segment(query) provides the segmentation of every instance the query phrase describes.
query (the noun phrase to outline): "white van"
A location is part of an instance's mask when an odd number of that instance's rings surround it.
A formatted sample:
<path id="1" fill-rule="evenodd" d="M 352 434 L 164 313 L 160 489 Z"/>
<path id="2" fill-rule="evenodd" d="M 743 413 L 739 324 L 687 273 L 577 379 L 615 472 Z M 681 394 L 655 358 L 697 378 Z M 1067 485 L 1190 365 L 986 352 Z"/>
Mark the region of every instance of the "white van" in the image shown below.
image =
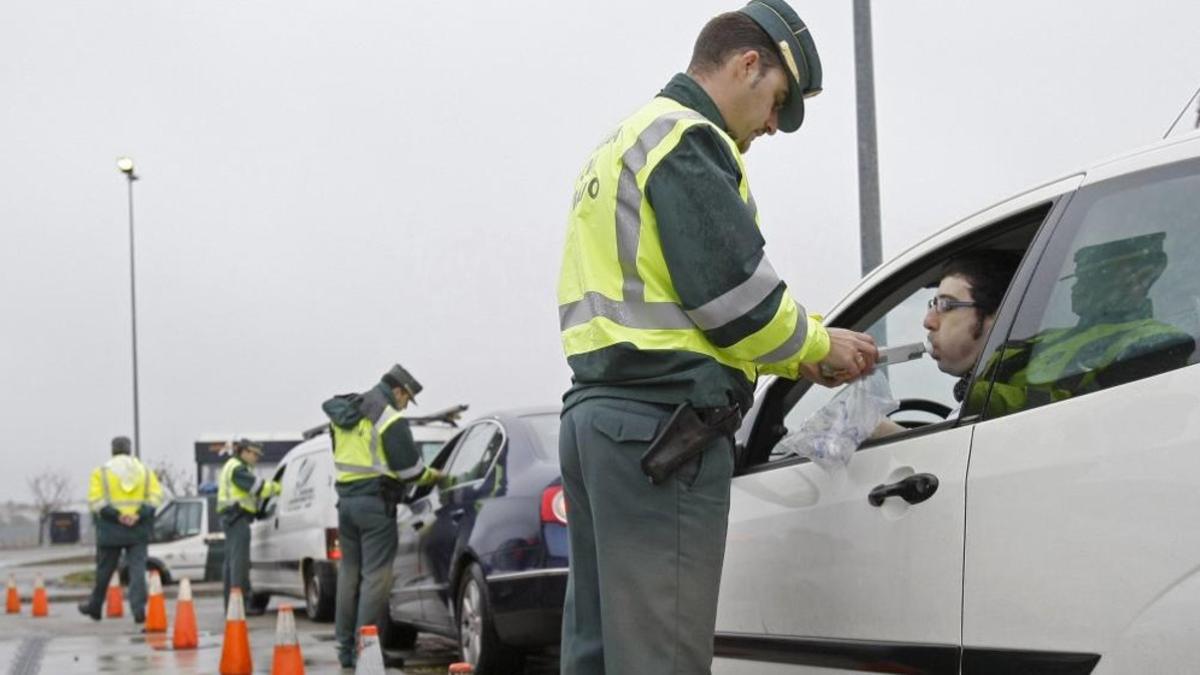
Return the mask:
<path id="1" fill-rule="evenodd" d="M 147 550 L 147 568 L 158 571 L 164 584 L 176 583 L 183 577 L 195 582 L 221 580 L 224 551 L 224 535 L 216 509 L 216 495 L 169 498 L 157 511 L 151 541 Z M 123 565 L 120 572 L 122 580 L 128 579 Z"/>
<path id="2" fill-rule="evenodd" d="M 254 606 L 265 607 L 272 594 L 303 598 L 306 602 L 306 614 L 314 621 L 327 621 L 333 618 L 336 591 L 337 563 L 341 557 L 338 539 L 334 466 L 331 441 L 326 424 L 305 432 L 306 440 L 289 451 L 282 459 L 272 478 L 281 484 L 281 494 L 265 502 L 261 518 L 251 525 L 250 575 L 252 594 L 250 601 Z M 426 416 L 408 418 L 416 445 L 428 463 L 457 431 L 455 422 L 467 407 L 463 405 Z"/>

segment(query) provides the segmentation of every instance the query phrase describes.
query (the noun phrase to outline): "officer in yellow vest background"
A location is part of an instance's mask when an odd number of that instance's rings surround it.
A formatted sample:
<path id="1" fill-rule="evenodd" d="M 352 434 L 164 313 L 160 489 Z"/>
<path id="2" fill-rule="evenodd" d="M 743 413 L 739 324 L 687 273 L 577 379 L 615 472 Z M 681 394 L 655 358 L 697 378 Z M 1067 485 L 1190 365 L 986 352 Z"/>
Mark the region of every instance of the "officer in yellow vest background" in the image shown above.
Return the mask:
<path id="1" fill-rule="evenodd" d="M 335 628 L 339 661 L 343 667 L 353 667 L 356 659 L 355 637 L 360 626 L 374 624 L 385 630 L 387 605 L 392 583 L 392 564 L 397 551 L 396 506 L 406 483 L 428 485 L 437 481 L 441 474 L 425 466 L 402 412 L 422 389 L 421 384 L 403 367 L 395 365 L 367 392 L 332 397 L 322 405 L 329 418 L 337 477 L 339 539 L 342 555 L 338 570 Z M 388 667 L 402 667 L 402 660 L 385 655 Z"/>
<path id="2" fill-rule="evenodd" d="M 225 602 L 227 607 L 230 587 L 241 588 L 248 615 L 261 615 L 266 607 L 249 601 L 252 593 L 249 576 L 250 525 L 261 509 L 263 500 L 279 494 L 281 489 L 277 482 L 263 479 L 255 474 L 254 467 L 262 457 L 263 447 L 246 439 L 240 439 L 233 445 L 233 456 L 225 463 L 219 476 L 217 510 L 220 515 L 225 533 L 225 556 L 223 564 L 223 587 Z"/>
<path id="3" fill-rule="evenodd" d="M 718 589 L 722 570 L 733 463 L 732 434 L 751 402 L 759 373 L 837 384 L 871 371 L 879 352 L 868 335 L 826 327 L 799 305 L 767 259 L 742 156 L 759 136 L 798 130 L 804 116 L 804 99 L 821 91 L 821 64 L 808 28 L 784 0 L 753 0 L 742 9 L 713 18 L 700 32 L 686 73 L 677 74 L 652 101 L 621 123 L 593 153 L 576 180 L 558 288 L 561 339 L 574 382 L 564 397 L 559 450 L 568 511 L 571 564 L 563 616 L 562 675 L 629 673 L 708 673 L 711 667 Z"/>
<path id="4" fill-rule="evenodd" d="M 112 458 L 91 472 L 88 499 L 95 523 L 97 548 L 95 583 L 90 597 L 78 605 L 79 611 L 95 620 L 100 620 L 107 588 L 124 550 L 129 574 L 129 602 L 134 621 L 139 624 L 144 622 L 146 598 L 146 565 L 147 547 L 153 530 L 155 513 L 163 497 L 156 474 L 131 455 L 131 443 L 128 437 L 121 436 L 113 439 L 111 445 Z"/>

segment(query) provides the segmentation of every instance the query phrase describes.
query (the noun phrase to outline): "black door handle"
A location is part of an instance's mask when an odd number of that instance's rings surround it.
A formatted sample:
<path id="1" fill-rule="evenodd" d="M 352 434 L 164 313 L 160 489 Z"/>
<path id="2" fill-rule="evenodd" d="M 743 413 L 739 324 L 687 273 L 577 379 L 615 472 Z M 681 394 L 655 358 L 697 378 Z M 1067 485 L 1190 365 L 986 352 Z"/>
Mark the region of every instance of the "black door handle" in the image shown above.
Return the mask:
<path id="1" fill-rule="evenodd" d="M 926 473 L 919 473 L 892 484 L 882 484 L 872 489 L 868 496 L 868 500 L 871 505 L 878 507 L 882 505 L 887 498 L 895 496 L 902 497 L 908 504 L 917 504 L 931 497 L 937 490 L 939 482 L 936 476 Z"/>

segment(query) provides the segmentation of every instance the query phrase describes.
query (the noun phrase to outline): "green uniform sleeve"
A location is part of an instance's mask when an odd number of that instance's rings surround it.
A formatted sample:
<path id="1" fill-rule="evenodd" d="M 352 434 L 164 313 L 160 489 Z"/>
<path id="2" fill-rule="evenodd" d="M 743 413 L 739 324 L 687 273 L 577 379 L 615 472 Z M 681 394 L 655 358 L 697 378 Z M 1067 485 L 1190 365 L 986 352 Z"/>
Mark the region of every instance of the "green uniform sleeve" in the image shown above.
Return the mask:
<path id="1" fill-rule="evenodd" d="M 232 482 L 238 487 L 253 495 L 259 496 L 259 491 L 264 487 L 266 481 L 258 476 L 245 465 L 240 465 L 234 468 L 232 476 Z"/>
<path id="2" fill-rule="evenodd" d="M 755 211 L 739 195 L 740 170 L 725 141 L 708 125 L 695 125 L 684 134 L 679 144 L 659 163 L 647 180 L 646 195 L 655 211 L 664 257 L 682 304 L 712 344 L 739 359 L 758 363 L 761 370 L 795 378 L 800 362 L 815 362 L 825 357 L 829 350 L 828 337 L 818 317 L 808 315 L 791 296 L 786 283 L 779 279 L 764 252 L 764 240 L 755 221 Z"/>
<path id="3" fill-rule="evenodd" d="M 387 426 L 382 436 L 382 440 L 385 457 L 389 468 L 397 473 L 402 480 L 409 481 L 420 477 L 424 469 L 422 458 L 415 444 L 408 421 L 403 418 Z"/>

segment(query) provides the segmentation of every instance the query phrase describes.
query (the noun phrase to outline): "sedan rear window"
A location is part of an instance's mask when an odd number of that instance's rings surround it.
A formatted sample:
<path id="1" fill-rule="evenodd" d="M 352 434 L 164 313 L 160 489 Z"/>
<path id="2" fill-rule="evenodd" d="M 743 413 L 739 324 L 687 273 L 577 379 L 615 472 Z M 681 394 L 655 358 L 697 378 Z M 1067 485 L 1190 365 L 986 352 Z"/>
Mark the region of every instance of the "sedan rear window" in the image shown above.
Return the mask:
<path id="1" fill-rule="evenodd" d="M 533 430 L 538 442 L 534 444 L 535 450 L 540 458 L 557 464 L 559 460 L 558 447 L 558 442 L 560 419 L 558 414 L 540 414 L 521 417 L 524 421 L 528 423 Z"/>

